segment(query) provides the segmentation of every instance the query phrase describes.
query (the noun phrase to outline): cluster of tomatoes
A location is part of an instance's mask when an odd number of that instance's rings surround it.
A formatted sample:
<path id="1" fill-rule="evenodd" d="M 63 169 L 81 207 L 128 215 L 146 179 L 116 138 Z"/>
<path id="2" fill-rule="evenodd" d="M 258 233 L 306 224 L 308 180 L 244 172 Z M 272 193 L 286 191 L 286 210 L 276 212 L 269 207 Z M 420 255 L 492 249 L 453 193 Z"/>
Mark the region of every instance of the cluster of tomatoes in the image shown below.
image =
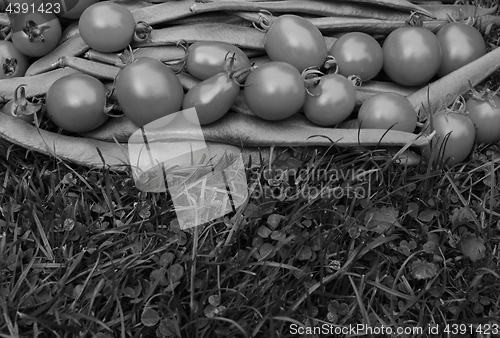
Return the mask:
<path id="1" fill-rule="evenodd" d="M 187 49 L 184 70 L 201 81 L 186 93 L 174 72 L 165 64 L 153 58 L 143 57 L 133 60 L 120 70 L 114 82 L 114 89 L 119 107 L 128 118 L 140 127 L 183 110 L 196 107 L 197 121 L 190 121 L 203 125 L 212 123 L 223 117 L 231 108 L 241 91 L 250 110 L 260 118 L 271 121 L 282 120 L 302 111 L 309 120 L 320 126 L 335 126 L 353 114 L 356 103 L 356 87 L 378 77 L 385 77 L 402 86 L 419 87 L 447 74 L 486 54 L 485 43 L 479 31 L 467 24 L 454 22 L 443 26 L 435 35 L 428 29 L 416 26 L 402 27 L 391 32 L 381 43 L 370 35 L 358 32 L 344 34 L 328 49 L 323 34 L 309 21 L 297 15 L 282 15 L 278 17 L 261 13 L 265 23 L 264 49 L 271 61 L 254 68 L 243 51 L 236 46 L 217 41 L 192 43 Z M 56 125 L 68 131 L 80 133 L 92 130 L 104 124 L 108 118 L 107 91 L 103 83 L 90 75 L 72 74 L 57 80 L 48 91 L 45 100 L 47 113 Z M 28 57 L 40 57 L 50 52 L 61 42 L 61 25 L 55 12 L 28 11 L 15 14 L 12 20 L 11 41 L 0 41 L 0 60 L 4 66 L 0 78 L 23 76 L 29 66 Z M 452 114 L 449 110 L 434 115 L 432 128 L 441 139 L 461 143 L 459 151 L 446 153 L 457 162 L 462 161 L 472 148 L 473 142 L 494 142 L 500 139 L 500 114 L 499 98 L 490 91 L 474 94 L 464 105 L 469 114 Z M 121 5 L 108 1 L 89 0 L 78 2 L 77 6 L 61 16 L 67 19 L 78 19 L 79 36 L 94 50 L 101 52 L 119 52 L 125 50 L 137 35 L 137 25 L 131 12 Z M 389 129 L 414 132 L 418 123 L 416 110 L 404 96 L 388 92 L 375 95 L 361 105 L 357 117 L 361 128 Z M 12 110 L 12 106 L 5 105 L 3 111 Z"/>

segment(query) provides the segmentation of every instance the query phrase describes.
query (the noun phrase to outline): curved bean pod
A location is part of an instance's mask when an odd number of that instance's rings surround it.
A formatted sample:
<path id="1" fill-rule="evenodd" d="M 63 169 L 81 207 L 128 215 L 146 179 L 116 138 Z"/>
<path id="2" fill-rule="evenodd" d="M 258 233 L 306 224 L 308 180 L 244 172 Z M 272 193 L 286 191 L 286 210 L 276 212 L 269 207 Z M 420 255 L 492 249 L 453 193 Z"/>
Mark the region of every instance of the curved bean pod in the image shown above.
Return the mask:
<path id="1" fill-rule="evenodd" d="M 153 46 L 151 47 L 142 47 L 135 50 L 134 55 L 135 58 L 142 57 L 151 57 L 163 62 L 179 60 L 185 56 L 185 51 L 181 47 L 173 46 Z M 122 62 L 119 57 L 118 53 L 105 53 L 97 51 L 91 49 L 84 54 L 85 58 L 90 60 L 113 65 L 121 64 Z M 253 57 L 257 55 L 261 55 L 266 52 L 256 50 L 244 49 L 245 54 L 249 57 Z"/>
<path id="2" fill-rule="evenodd" d="M 390 131 L 374 129 L 350 130 L 346 129 L 324 128 L 314 125 L 301 115 L 295 115 L 288 119 L 276 122 L 265 121 L 255 116 L 242 114 L 228 113 L 218 122 L 202 126 L 203 136 L 206 141 L 226 143 L 238 146 L 268 146 L 272 145 L 289 146 L 329 146 L 333 144 L 342 147 L 356 147 L 360 144 L 364 146 L 403 146 L 410 142 L 416 147 L 425 147 L 430 141 L 423 137 L 417 139 L 417 135 L 399 131 Z M 138 128 L 128 119 L 122 117 L 110 120 L 104 126 L 83 135 L 94 139 L 107 141 L 115 138 L 120 142 L 127 142 L 129 138 Z M 160 130 L 150 133 L 155 140 L 174 141 L 197 137 L 195 128 L 178 128 L 164 133 Z"/>
<path id="3" fill-rule="evenodd" d="M 80 57 L 65 56 L 58 59 L 54 66 L 59 67 L 69 67 L 87 74 L 102 80 L 114 80 L 121 68 L 114 66 L 98 62 L 88 60 Z"/>
<path id="4" fill-rule="evenodd" d="M 186 26 L 175 26 L 154 30 L 147 41 L 132 44 L 133 48 L 138 47 L 159 46 L 172 45 L 181 40 L 191 43 L 199 41 L 219 41 L 228 43 L 243 48 L 258 50 L 264 50 L 264 33 L 259 31 L 254 28 L 235 25 L 213 23 L 209 24 L 198 24 Z M 328 48 L 330 48 L 337 39 L 332 37 L 324 37 Z"/>
<path id="5" fill-rule="evenodd" d="M 470 86 L 476 86 L 497 70 L 500 69 L 500 48 L 496 48 L 483 56 L 441 78 L 418 90 L 407 97 L 414 107 L 418 110 L 424 109 L 433 114 L 440 109 L 450 106 L 456 99 L 460 95 L 469 90 Z"/>
<path id="6" fill-rule="evenodd" d="M 205 13 L 215 11 L 253 11 L 258 12 L 262 10 L 266 10 L 275 13 L 297 13 L 324 16 L 343 17 L 374 18 L 386 20 L 400 20 L 403 16 L 403 20 L 409 16 L 408 13 L 404 14 L 399 10 L 380 6 L 374 6 L 371 4 L 366 4 L 351 2 L 333 2 L 312 0 L 306 1 L 278 1 L 256 2 L 245 2 L 223 1 L 204 3 L 196 3 L 192 8 L 193 13 Z M 433 15 L 427 10 L 416 8 L 415 12 L 431 17 Z"/>
<path id="7" fill-rule="evenodd" d="M 374 19 L 365 19 L 346 17 L 336 18 L 338 17 L 319 17 L 317 18 L 305 18 L 308 20 L 322 32 L 362 32 L 373 35 L 378 34 L 387 35 L 398 28 L 407 26 L 406 21 L 394 21 Z M 423 21 L 423 27 L 428 29 L 435 33 L 443 26 L 449 22 L 446 20 L 436 20 L 432 21 Z"/>
<path id="8" fill-rule="evenodd" d="M 409 12 L 414 12 L 422 14 L 426 16 L 432 17 L 432 14 L 422 7 L 405 0 L 353 0 L 349 2 L 355 6 L 362 5 L 374 7 L 386 8 Z M 292 8 L 297 11 L 300 8 L 304 8 L 306 11 L 308 6 L 312 7 L 318 10 L 319 6 L 324 6 L 323 8 L 327 10 L 329 9 L 335 11 L 334 7 L 340 4 L 338 0 L 323 1 L 324 5 L 315 0 L 302 2 L 305 4 L 301 5 L 295 4 L 279 5 L 280 10 L 283 12 L 293 12 Z M 207 2 L 222 3 L 228 1 L 220 0 L 202 0 L 202 2 Z M 244 1 L 238 0 L 232 2 L 241 3 L 252 3 L 255 1 Z M 289 2 L 291 1 L 271 1 L 277 3 L 282 3 Z M 258 1 L 258 3 L 262 3 L 262 1 Z M 314 2 L 318 2 L 318 4 L 314 4 Z"/>
<path id="9" fill-rule="evenodd" d="M 446 20 L 450 17 L 455 20 L 458 20 L 462 18 L 476 17 L 480 17 L 488 15 L 492 15 L 496 13 L 498 8 L 498 5 L 488 8 L 479 7 L 472 5 L 452 5 L 448 4 L 446 5 L 421 5 L 421 7 L 429 11 L 438 20 Z"/>

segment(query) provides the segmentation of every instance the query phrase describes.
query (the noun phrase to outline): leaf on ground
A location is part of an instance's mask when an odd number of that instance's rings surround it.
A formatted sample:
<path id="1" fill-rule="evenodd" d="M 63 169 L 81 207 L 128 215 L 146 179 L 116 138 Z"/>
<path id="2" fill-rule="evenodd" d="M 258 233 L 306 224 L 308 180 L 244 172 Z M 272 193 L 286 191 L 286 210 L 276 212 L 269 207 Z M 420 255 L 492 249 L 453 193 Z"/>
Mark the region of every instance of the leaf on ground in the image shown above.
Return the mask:
<path id="1" fill-rule="evenodd" d="M 248 218 L 257 217 L 261 216 L 261 212 L 260 208 L 256 205 L 252 203 L 248 203 L 243 212 L 244 216 Z"/>
<path id="2" fill-rule="evenodd" d="M 430 222 L 434 217 L 438 215 L 439 212 L 435 210 L 429 209 L 423 209 L 418 215 L 418 219 L 423 222 Z"/>
<path id="3" fill-rule="evenodd" d="M 272 230 L 267 227 L 268 226 L 263 225 L 259 227 L 257 231 L 258 235 L 263 238 L 268 238 L 272 232 Z"/>
<path id="4" fill-rule="evenodd" d="M 134 289 L 130 287 L 125 287 L 122 292 L 124 297 L 132 298 L 136 298 L 137 295 L 136 294 Z"/>
<path id="5" fill-rule="evenodd" d="M 158 280 L 159 285 L 164 286 L 168 285 L 168 281 L 163 270 L 156 269 L 151 272 L 150 277 L 151 282 L 153 282 L 156 280 Z"/>
<path id="6" fill-rule="evenodd" d="M 259 251 L 260 257 L 268 259 L 273 258 L 276 252 L 276 248 L 271 244 L 269 243 L 265 243 L 260 246 Z"/>
<path id="7" fill-rule="evenodd" d="M 474 262 L 479 260 L 485 257 L 486 248 L 484 244 L 485 243 L 482 238 L 478 238 L 474 235 L 468 235 L 470 236 L 465 236 L 461 238 L 459 244 L 459 248 L 462 253 L 463 254 Z"/>
<path id="8" fill-rule="evenodd" d="M 216 307 L 220 305 L 221 301 L 221 297 L 218 295 L 211 295 L 208 300 L 208 301 L 212 306 Z"/>
<path id="9" fill-rule="evenodd" d="M 373 208 L 368 211 L 365 216 L 364 221 L 366 227 L 370 230 L 381 234 L 386 233 L 395 225 L 400 226 L 400 224 L 397 219 L 400 212 L 391 206 L 389 207 Z"/>
<path id="10" fill-rule="evenodd" d="M 141 321 L 145 326 L 150 327 L 154 326 L 159 322 L 160 318 L 160 317 L 157 311 L 153 309 L 149 308 L 148 308 L 143 311 L 143 312 L 141 316 Z"/>
<path id="11" fill-rule="evenodd" d="M 172 319 L 164 319 L 162 320 L 161 320 L 158 327 L 158 331 L 164 338 L 177 337 L 178 325 L 176 321 Z"/>
<path id="12" fill-rule="evenodd" d="M 418 216 L 419 207 L 417 203 L 413 202 L 412 202 L 408 204 L 408 210 L 407 210 L 409 215 L 414 219 L 416 219 Z"/>
<path id="13" fill-rule="evenodd" d="M 272 214 L 268 216 L 267 223 L 272 229 L 276 229 L 281 221 L 284 217 L 284 216 L 277 214 Z"/>
<path id="14" fill-rule="evenodd" d="M 179 264 L 175 264 L 171 266 L 167 271 L 168 278 L 171 283 L 174 283 L 180 280 L 182 277 L 184 273 L 184 268 Z"/>
<path id="15" fill-rule="evenodd" d="M 309 245 L 304 245 L 300 250 L 297 257 L 300 260 L 308 260 L 312 257 L 312 253 L 313 253 Z"/>
<path id="16" fill-rule="evenodd" d="M 420 259 L 416 259 L 411 265 L 411 270 L 413 277 L 414 277 L 420 280 L 423 279 L 428 279 L 433 277 L 437 274 L 438 268 L 436 264 L 425 261 Z"/>
<path id="17" fill-rule="evenodd" d="M 175 256 L 173 253 L 169 252 L 164 252 L 166 253 L 162 254 L 158 262 L 160 266 L 165 267 L 171 264 L 175 257 Z"/>
<path id="18" fill-rule="evenodd" d="M 461 208 L 457 208 L 453 209 L 453 213 L 450 218 L 453 225 L 455 227 L 472 222 L 474 222 L 475 216 L 476 216 L 471 209 L 470 209 L 463 207 L 459 207 Z"/>
<path id="19" fill-rule="evenodd" d="M 286 239 L 286 234 L 284 232 L 280 231 L 273 231 L 271 234 L 271 239 L 275 240 L 279 242 L 284 242 Z"/>

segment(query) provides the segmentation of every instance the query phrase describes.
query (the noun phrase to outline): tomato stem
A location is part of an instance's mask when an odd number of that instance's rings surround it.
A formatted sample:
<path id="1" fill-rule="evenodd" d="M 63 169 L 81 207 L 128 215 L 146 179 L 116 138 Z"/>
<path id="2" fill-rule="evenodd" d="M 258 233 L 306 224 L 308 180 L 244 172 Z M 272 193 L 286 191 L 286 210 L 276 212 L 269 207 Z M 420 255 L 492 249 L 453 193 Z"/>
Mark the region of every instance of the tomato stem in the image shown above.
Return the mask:
<path id="1" fill-rule="evenodd" d="M 257 68 L 257 66 L 253 65 L 252 66 L 245 68 L 239 68 L 229 73 L 229 78 L 233 79 L 233 81 L 241 87 L 246 87 L 245 82 L 249 74 Z"/>
<path id="2" fill-rule="evenodd" d="M 33 103 L 29 101 L 26 97 L 25 88 L 28 85 L 24 84 L 20 84 L 14 92 L 14 102 L 15 106 L 13 114 L 16 116 L 32 115 L 36 113 L 41 109 L 42 105 L 41 103 Z"/>
<path id="3" fill-rule="evenodd" d="M 325 74 L 319 70 L 319 68 L 315 66 L 313 66 L 305 69 L 304 70 L 301 74 L 301 76 L 304 82 L 306 90 L 306 92 L 308 95 L 316 97 L 320 95 L 321 94 L 314 94 L 309 90 L 312 88 L 316 87 L 319 83 L 321 79 Z"/>
<path id="4" fill-rule="evenodd" d="M 407 25 L 411 27 L 423 27 L 423 20 L 421 16 L 417 13 L 415 12 L 411 12 L 410 16 L 406 22 Z"/>
<path id="5" fill-rule="evenodd" d="M 272 13 L 267 10 L 263 10 L 259 11 L 258 23 L 252 22 L 253 26 L 260 31 L 265 33 L 269 30 L 273 23 L 274 19 Z"/>
<path id="6" fill-rule="evenodd" d="M 339 70 L 338 63 L 334 56 L 330 55 L 328 55 L 323 65 L 323 67 L 327 72 L 329 74 L 337 74 Z"/>

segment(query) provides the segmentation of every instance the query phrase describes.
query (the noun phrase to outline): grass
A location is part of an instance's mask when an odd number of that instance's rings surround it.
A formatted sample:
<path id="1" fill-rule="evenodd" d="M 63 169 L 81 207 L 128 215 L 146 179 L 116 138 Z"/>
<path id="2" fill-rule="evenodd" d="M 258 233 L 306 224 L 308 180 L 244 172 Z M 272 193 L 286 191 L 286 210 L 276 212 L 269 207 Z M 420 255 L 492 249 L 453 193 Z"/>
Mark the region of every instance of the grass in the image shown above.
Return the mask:
<path id="1" fill-rule="evenodd" d="M 107 169 L 95 170 L 55 160 L 0 140 L 0 337 L 299 337 L 301 332 L 309 332 L 312 338 L 328 331 L 334 336 L 362 334 L 357 325 L 364 324 L 367 336 L 408 337 L 498 337 L 500 312 L 500 148 L 499 144 L 476 146 L 468 162 L 446 170 L 423 165 L 407 169 L 393 162 L 384 150 L 331 149 L 327 152 L 304 152 L 293 148 L 273 162 L 247 169 L 247 179 L 253 190 L 247 202 L 235 212 L 196 229 L 180 230 L 169 193 L 145 193 L 136 188 L 130 174 Z M 406 334 L 396 334 L 396 328 L 408 328 Z"/>

